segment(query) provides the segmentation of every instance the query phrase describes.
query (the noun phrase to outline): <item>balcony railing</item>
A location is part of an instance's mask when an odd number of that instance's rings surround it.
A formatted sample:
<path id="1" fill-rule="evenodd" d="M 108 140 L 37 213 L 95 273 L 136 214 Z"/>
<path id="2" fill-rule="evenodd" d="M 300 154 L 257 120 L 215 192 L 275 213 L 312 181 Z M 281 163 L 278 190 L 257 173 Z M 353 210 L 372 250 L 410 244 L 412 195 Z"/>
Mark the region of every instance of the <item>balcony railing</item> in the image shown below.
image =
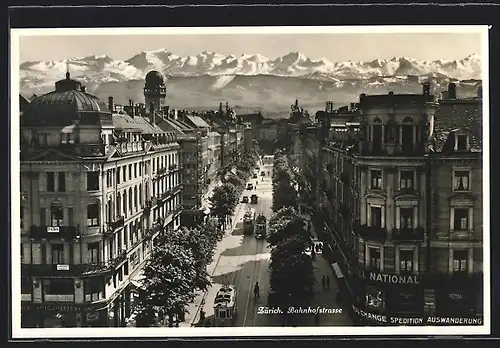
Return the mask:
<path id="1" fill-rule="evenodd" d="M 145 229 L 144 233 L 143 234 L 144 239 L 147 240 L 151 239 L 155 234 L 162 231 L 163 229 L 163 223 L 155 223 L 151 228 Z"/>
<path id="2" fill-rule="evenodd" d="M 45 294 L 44 297 L 44 301 L 49 302 L 74 302 L 74 295 L 72 294 L 67 294 L 63 295 L 61 294 Z"/>
<path id="3" fill-rule="evenodd" d="M 72 240 L 76 239 L 79 233 L 77 226 L 30 226 L 30 238 L 37 239 L 59 239 Z"/>
<path id="4" fill-rule="evenodd" d="M 452 241 L 471 241 L 475 239 L 474 232 L 473 230 L 450 230 L 448 239 Z"/>
<path id="5" fill-rule="evenodd" d="M 111 234 L 118 229 L 124 227 L 125 219 L 124 215 L 119 217 L 115 220 L 107 223 L 107 227 L 104 233 Z"/>
<path id="6" fill-rule="evenodd" d="M 168 167 L 169 171 L 176 171 L 178 168 L 179 170 L 178 165 L 174 164 L 172 165 L 171 165 Z"/>
<path id="7" fill-rule="evenodd" d="M 110 260 L 84 264 L 21 264 L 21 270 L 22 276 L 47 276 L 45 277 L 53 276 L 57 277 L 64 276 L 68 276 L 72 277 L 84 275 L 96 274 L 103 274 L 111 272 L 115 269 L 115 267 L 127 259 L 127 255 L 126 251 L 121 251 L 118 256 Z"/>
<path id="8" fill-rule="evenodd" d="M 392 239 L 395 241 L 408 241 L 423 242 L 425 233 L 424 229 L 420 227 L 416 228 L 405 228 L 393 229 L 392 234 Z"/>
<path id="9" fill-rule="evenodd" d="M 425 154 L 424 144 L 411 144 L 407 146 L 403 146 L 400 144 L 384 144 L 380 146 L 374 146 L 370 143 L 365 142 L 363 145 L 362 155 L 383 156 L 389 155 L 402 156 L 420 156 Z"/>
<path id="10" fill-rule="evenodd" d="M 363 225 L 359 225 L 355 227 L 355 228 L 360 237 L 370 240 L 379 241 L 385 241 L 387 236 L 386 228 L 384 227 L 371 226 Z"/>

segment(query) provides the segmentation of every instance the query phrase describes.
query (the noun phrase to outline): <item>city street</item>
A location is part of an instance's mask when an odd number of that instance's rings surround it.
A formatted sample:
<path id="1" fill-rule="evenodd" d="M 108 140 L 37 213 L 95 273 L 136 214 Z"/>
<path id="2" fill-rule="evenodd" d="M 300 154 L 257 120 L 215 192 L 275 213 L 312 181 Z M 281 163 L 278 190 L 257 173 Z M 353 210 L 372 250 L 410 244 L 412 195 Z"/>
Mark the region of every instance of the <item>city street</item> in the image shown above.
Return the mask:
<path id="1" fill-rule="evenodd" d="M 212 276 L 212 285 L 206 293 L 199 296 L 191 307 L 185 321 L 181 326 L 196 325 L 199 321 L 200 307 L 204 310 L 207 319 L 212 323 L 214 312 L 213 305 L 215 297 L 222 284 L 232 284 L 236 286 L 237 292 L 237 314 L 235 322 L 227 325 L 236 326 L 266 326 L 271 324 L 265 319 L 270 316 L 256 316 L 257 306 L 264 306 L 267 301 L 267 294 L 269 290 L 269 276 L 268 271 L 269 267 L 270 251 L 264 239 L 259 240 L 253 235 L 243 236 L 243 215 L 250 208 L 254 208 L 257 215 L 263 213 L 269 221 L 272 211 L 272 182 L 271 178 L 272 170 L 272 164 L 260 165 L 258 179 L 248 179 L 255 185 L 257 181 L 256 190 L 244 190 L 242 196 L 258 195 L 258 204 L 244 203 L 238 204 L 233 220 L 233 229 L 228 231 L 224 238 L 218 245 L 215 253 L 214 262 L 208 267 L 208 271 Z M 253 294 L 253 286 L 259 281 L 261 298 L 256 303 Z M 266 175 L 262 182 L 261 171 L 265 171 Z M 216 325 L 224 325 L 223 322 Z"/>

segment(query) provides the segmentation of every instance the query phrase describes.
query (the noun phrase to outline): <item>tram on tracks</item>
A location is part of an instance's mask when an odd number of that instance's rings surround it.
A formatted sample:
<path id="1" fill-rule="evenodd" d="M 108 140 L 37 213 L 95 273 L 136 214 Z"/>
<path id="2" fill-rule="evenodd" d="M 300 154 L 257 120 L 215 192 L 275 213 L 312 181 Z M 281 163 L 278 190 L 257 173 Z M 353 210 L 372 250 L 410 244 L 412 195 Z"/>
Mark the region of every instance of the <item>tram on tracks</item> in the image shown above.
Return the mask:
<path id="1" fill-rule="evenodd" d="M 216 295 L 214 302 L 214 322 L 215 326 L 229 326 L 234 324 L 236 317 L 237 313 L 236 300 L 236 290 L 235 286 L 231 285 L 223 285 L 219 290 Z"/>

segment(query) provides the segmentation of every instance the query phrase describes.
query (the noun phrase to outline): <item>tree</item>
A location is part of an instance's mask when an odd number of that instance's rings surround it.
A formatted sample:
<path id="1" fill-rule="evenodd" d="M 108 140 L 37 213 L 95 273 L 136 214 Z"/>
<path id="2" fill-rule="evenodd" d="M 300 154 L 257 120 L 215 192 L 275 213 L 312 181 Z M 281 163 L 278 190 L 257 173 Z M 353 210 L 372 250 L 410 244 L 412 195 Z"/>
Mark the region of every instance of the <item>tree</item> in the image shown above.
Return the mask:
<path id="1" fill-rule="evenodd" d="M 226 183 L 232 184 L 237 190 L 238 191 L 240 191 L 244 188 L 245 182 L 243 179 L 235 175 L 231 175 L 226 179 Z"/>
<path id="2" fill-rule="evenodd" d="M 141 284 L 143 288 L 140 292 L 139 297 L 137 324 L 139 326 L 150 326 L 154 324 L 156 316 L 162 320 L 167 316 L 169 320 L 169 325 L 172 325 L 173 317 L 175 315 L 183 316 L 186 311 L 186 306 L 194 300 L 195 296 L 195 286 L 196 274 L 198 271 L 192 251 L 180 245 L 174 244 L 161 243 L 154 247 L 151 256 L 148 260 L 144 268 L 144 277 Z"/>
<path id="3" fill-rule="evenodd" d="M 273 205 L 272 207 L 273 211 L 277 211 L 286 206 L 291 206 L 295 208 L 298 207 L 298 195 L 297 191 L 293 185 L 292 187 L 292 183 L 285 181 L 280 181 L 273 185 Z"/>
<path id="4" fill-rule="evenodd" d="M 212 206 L 211 210 L 213 215 L 219 218 L 219 220 L 225 228 L 227 217 L 232 215 L 238 203 L 239 196 L 238 191 L 234 185 L 229 183 L 224 183 L 214 189 L 212 197 L 210 199 Z"/>
<path id="5" fill-rule="evenodd" d="M 269 232 L 267 240 L 271 248 L 279 246 L 281 242 L 282 243 L 290 238 L 296 238 L 297 242 L 301 242 L 302 251 L 305 251 L 305 248 L 311 244 L 311 234 L 307 230 L 304 218 L 296 217 L 288 219 L 288 217 L 284 217 L 276 221 L 273 225 L 269 227 Z"/>

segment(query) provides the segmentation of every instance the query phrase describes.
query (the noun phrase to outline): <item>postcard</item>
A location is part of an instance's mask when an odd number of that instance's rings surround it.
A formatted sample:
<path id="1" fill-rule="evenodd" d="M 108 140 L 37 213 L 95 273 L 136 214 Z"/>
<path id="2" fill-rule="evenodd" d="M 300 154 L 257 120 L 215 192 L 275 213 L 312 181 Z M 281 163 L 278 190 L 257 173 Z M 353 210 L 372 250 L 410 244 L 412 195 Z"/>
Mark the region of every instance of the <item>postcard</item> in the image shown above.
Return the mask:
<path id="1" fill-rule="evenodd" d="M 488 334 L 490 330 L 488 28 L 484 26 L 362 26 L 354 27 L 287 27 L 11 29 L 12 239 L 12 330 L 14 338 L 283 336 L 336 335 L 453 335 Z"/>

